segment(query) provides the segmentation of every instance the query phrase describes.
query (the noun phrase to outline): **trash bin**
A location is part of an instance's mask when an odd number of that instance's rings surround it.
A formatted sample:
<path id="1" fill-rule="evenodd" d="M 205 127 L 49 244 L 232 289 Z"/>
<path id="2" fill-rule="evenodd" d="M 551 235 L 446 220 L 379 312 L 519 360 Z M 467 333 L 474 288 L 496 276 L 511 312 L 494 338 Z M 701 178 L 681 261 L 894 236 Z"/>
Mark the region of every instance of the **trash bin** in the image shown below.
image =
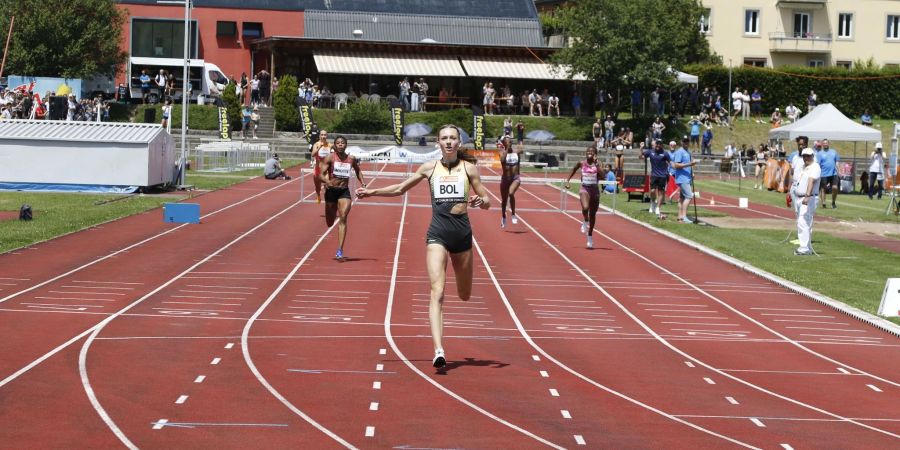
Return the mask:
<path id="1" fill-rule="evenodd" d="M 156 109 L 151 107 L 144 110 L 144 123 L 156 123 Z"/>
<path id="2" fill-rule="evenodd" d="M 197 103 L 199 105 L 204 105 L 205 103 L 205 96 L 201 94 L 199 96 L 198 94 Z"/>

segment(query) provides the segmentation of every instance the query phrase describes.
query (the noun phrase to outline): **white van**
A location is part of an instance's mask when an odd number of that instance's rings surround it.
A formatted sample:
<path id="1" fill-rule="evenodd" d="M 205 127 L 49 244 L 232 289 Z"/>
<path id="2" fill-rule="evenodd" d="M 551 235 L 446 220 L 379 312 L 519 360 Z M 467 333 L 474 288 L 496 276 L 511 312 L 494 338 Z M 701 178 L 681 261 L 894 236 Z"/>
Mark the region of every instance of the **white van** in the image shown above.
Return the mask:
<path id="1" fill-rule="evenodd" d="M 131 100 L 139 102 L 143 96 L 140 78 L 142 70 L 146 70 L 151 79 L 149 92 L 147 94 L 147 101 L 151 103 L 160 102 L 159 90 L 154 79 L 161 69 L 175 77 L 174 90 L 172 96 L 176 103 L 180 103 L 182 94 L 184 59 L 174 58 L 130 57 L 127 66 L 127 80 Z M 189 61 L 189 80 L 191 88 L 191 101 L 197 101 L 199 94 L 208 97 L 219 97 L 229 81 L 218 66 L 203 60 L 193 59 Z"/>

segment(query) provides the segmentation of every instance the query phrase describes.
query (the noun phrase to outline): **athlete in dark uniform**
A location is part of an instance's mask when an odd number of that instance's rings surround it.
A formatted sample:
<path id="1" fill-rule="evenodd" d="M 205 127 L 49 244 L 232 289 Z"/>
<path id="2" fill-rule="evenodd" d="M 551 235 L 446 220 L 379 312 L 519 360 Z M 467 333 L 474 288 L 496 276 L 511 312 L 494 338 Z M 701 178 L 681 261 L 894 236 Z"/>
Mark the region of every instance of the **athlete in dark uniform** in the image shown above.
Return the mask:
<path id="1" fill-rule="evenodd" d="M 447 263 L 448 258 L 452 263 L 456 279 L 458 297 L 465 302 L 471 297 L 473 268 L 471 228 L 467 214 L 467 207 L 490 208 L 490 203 L 487 190 L 482 186 L 474 157 L 458 150 L 460 143 L 460 131 L 455 125 L 445 125 L 439 132 L 438 142 L 443 159 L 422 164 L 410 178 L 398 184 L 377 189 L 358 188 L 356 192 L 358 198 L 373 196 L 400 196 L 423 180 L 429 180 L 433 209 L 433 217 L 426 236 L 426 262 L 431 288 L 429 317 L 435 352 L 433 364 L 436 368 L 443 367 L 446 363 L 442 342 L 443 327 L 442 310 Z M 478 194 L 469 195 L 470 189 Z"/>
<path id="2" fill-rule="evenodd" d="M 343 259 L 343 250 L 347 227 L 347 220 L 351 207 L 351 197 L 349 189 L 350 170 L 356 171 L 356 176 L 361 186 L 365 187 L 357 158 L 346 153 L 347 141 L 344 136 L 337 136 L 334 141 L 333 151 L 320 162 L 320 180 L 326 186 L 325 197 L 325 207 L 326 223 L 329 228 L 334 224 L 336 214 L 339 219 L 339 247 L 335 256 L 338 259 Z"/>
<path id="3" fill-rule="evenodd" d="M 511 210 L 511 219 L 513 224 L 517 224 L 518 220 L 515 212 L 516 208 L 515 194 L 520 185 L 520 168 L 522 149 L 514 150 L 512 144 L 512 139 L 508 136 L 504 136 L 498 144 L 498 148 L 500 152 L 500 163 L 503 171 L 500 183 L 501 201 L 501 228 L 505 228 L 506 224 L 506 208 L 508 202 Z"/>

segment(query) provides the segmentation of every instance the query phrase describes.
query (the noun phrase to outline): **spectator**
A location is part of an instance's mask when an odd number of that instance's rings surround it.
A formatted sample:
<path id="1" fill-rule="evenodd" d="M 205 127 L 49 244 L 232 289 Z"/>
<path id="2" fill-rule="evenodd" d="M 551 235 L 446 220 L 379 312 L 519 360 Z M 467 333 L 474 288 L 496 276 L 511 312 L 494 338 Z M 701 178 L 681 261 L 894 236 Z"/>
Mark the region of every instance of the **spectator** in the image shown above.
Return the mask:
<path id="1" fill-rule="evenodd" d="M 651 92 L 650 97 L 650 103 L 651 115 L 654 111 L 658 116 L 663 114 L 659 112 L 660 108 L 660 103 L 661 97 L 660 88 L 658 87 Z"/>
<path id="2" fill-rule="evenodd" d="M 871 201 L 875 194 L 880 201 L 883 191 L 884 169 L 885 164 L 884 162 L 883 147 L 881 142 L 875 143 L 875 148 L 870 157 L 869 178 L 870 185 L 868 191 L 868 196 Z"/>
<path id="3" fill-rule="evenodd" d="M 700 147 L 700 129 L 702 124 L 700 120 L 694 115 L 688 123 L 690 130 L 690 147 Z"/>
<path id="4" fill-rule="evenodd" d="M 559 98 L 553 92 L 547 100 L 548 104 L 548 117 L 552 115 L 553 111 L 555 110 L 558 118 L 560 117 Z"/>
<path id="5" fill-rule="evenodd" d="M 420 102 L 419 101 L 421 86 L 419 80 L 415 80 L 411 88 L 410 95 L 410 111 L 415 112 L 419 111 Z"/>
<path id="6" fill-rule="evenodd" d="M 162 118 L 161 125 L 163 128 L 168 130 L 169 121 L 171 116 L 172 104 L 171 99 L 166 99 L 163 107 L 162 108 Z"/>
<path id="7" fill-rule="evenodd" d="M 116 90 L 116 101 L 119 103 L 127 103 L 129 97 L 128 88 L 125 83 L 119 83 L 119 84 Z"/>
<path id="8" fill-rule="evenodd" d="M 798 256 L 804 256 L 813 254 L 810 244 L 813 218 L 817 202 L 817 197 L 815 193 L 819 190 L 819 181 L 821 170 L 815 159 L 814 151 L 808 147 L 799 152 L 804 163 L 799 172 L 799 176 L 791 191 L 794 196 L 795 208 L 797 216 L 797 230 L 799 246 L 793 253 Z"/>
<path id="9" fill-rule="evenodd" d="M 729 182 L 731 178 L 731 173 L 733 165 L 733 161 L 736 153 L 735 147 L 733 143 L 730 143 L 725 146 L 723 157 L 720 163 L 720 171 L 719 175 L 720 181 L 723 177 L 723 174 L 727 179 Z"/>
<path id="10" fill-rule="evenodd" d="M 705 159 L 707 157 L 712 157 L 712 153 L 711 148 L 712 148 L 713 132 L 711 131 L 711 127 L 707 126 L 702 136 L 701 152 L 701 156 Z"/>
<path id="11" fill-rule="evenodd" d="M 512 121 L 510 117 L 507 117 L 504 121 L 503 126 L 503 130 L 504 136 L 512 136 Z"/>
<path id="12" fill-rule="evenodd" d="M 407 77 L 404 77 L 399 83 L 399 99 L 402 105 L 403 111 L 409 111 L 410 109 L 409 97 L 410 91 L 410 84 Z"/>
<path id="13" fill-rule="evenodd" d="M 520 118 L 516 125 L 516 129 L 517 143 L 520 148 L 520 150 L 524 149 L 525 126 L 522 120 Z"/>
<path id="14" fill-rule="evenodd" d="M 641 115 L 642 111 L 641 112 L 642 100 L 642 93 L 640 89 L 635 89 L 630 92 L 631 100 L 631 112 L 632 116 Z"/>
<path id="15" fill-rule="evenodd" d="M 534 112 L 535 108 L 538 110 L 538 115 L 542 117 L 543 115 L 542 99 L 540 94 L 538 94 L 537 89 L 533 89 L 531 93 L 528 98 L 530 106 L 530 115 L 535 116 Z"/>
<path id="16" fill-rule="evenodd" d="M 260 103 L 260 81 L 258 75 L 254 75 L 250 82 L 250 104 L 254 106 Z"/>
<path id="17" fill-rule="evenodd" d="M 77 110 L 79 105 L 75 98 L 74 94 L 69 94 L 67 104 L 67 112 L 66 121 L 74 121 Z"/>
<path id="18" fill-rule="evenodd" d="M 572 102 L 571 100 L 574 113 L 575 116 L 577 117 L 581 115 L 581 110 L 582 102 L 580 97 L 578 93 L 576 91 L 574 94 L 573 92 Z"/>
<path id="19" fill-rule="evenodd" d="M 661 119 L 658 115 L 654 121 L 651 125 L 651 132 L 653 140 L 661 140 L 663 132 L 666 128 L 665 124 L 661 120 Z"/>
<path id="20" fill-rule="evenodd" d="M 772 114 L 770 119 L 771 125 L 772 128 L 776 128 L 781 126 L 782 124 L 782 118 L 781 113 L 779 108 L 775 108 L 775 109 Z"/>
<path id="21" fill-rule="evenodd" d="M 241 112 L 242 116 L 242 122 L 241 137 L 245 139 L 247 138 L 247 132 L 251 126 L 251 119 L 252 111 L 250 105 L 244 105 Z"/>
<path id="22" fill-rule="evenodd" d="M 280 165 L 280 161 L 279 157 L 276 152 L 273 156 L 265 161 L 264 172 L 264 177 L 267 179 L 272 180 L 280 178 L 285 180 L 289 180 L 292 178 L 287 175 Z"/>
<path id="23" fill-rule="evenodd" d="M 250 121 L 251 119 L 250 125 L 252 133 L 252 139 L 258 139 L 256 131 L 259 125 L 260 120 L 259 109 L 258 105 L 254 106 L 250 116 Z"/>
<path id="24" fill-rule="evenodd" d="M 148 74 L 146 69 L 142 69 L 141 74 L 139 77 L 140 86 L 141 86 L 142 99 L 142 103 L 145 104 L 148 102 L 148 98 L 150 90 L 150 86 L 151 78 Z"/>
<path id="25" fill-rule="evenodd" d="M 168 75 L 164 69 L 160 69 L 154 80 L 157 88 L 158 94 L 158 101 L 159 101 L 165 98 L 165 92 L 168 81 Z"/>
<path id="26" fill-rule="evenodd" d="M 868 126 L 872 126 L 873 122 L 872 117 L 868 110 L 865 110 L 863 114 L 861 116 L 861 123 L 864 125 Z"/>
<path id="27" fill-rule="evenodd" d="M 259 83 L 259 92 L 260 102 L 264 106 L 268 106 L 269 104 L 271 92 L 271 75 L 264 69 L 259 72 L 257 76 Z"/>
<path id="28" fill-rule="evenodd" d="M 671 161 L 670 155 L 664 151 L 662 139 L 655 139 L 653 149 L 646 148 L 640 155 L 640 159 L 649 158 L 651 167 L 650 186 L 651 201 L 649 210 L 651 214 L 655 214 L 660 219 L 664 219 L 665 215 L 661 211 L 661 206 L 665 193 L 669 175 L 668 171 Z"/>
<path id="29" fill-rule="evenodd" d="M 837 169 L 837 163 L 841 160 L 838 152 L 831 148 L 829 141 L 826 139 L 822 141 L 821 150 L 816 152 L 816 162 L 819 164 L 821 171 L 819 198 L 823 205 L 823 208 L 827 208 L 827 203 L 825 200 L 825 194 L 831 193 L 831 202 L 832 208 L 836 208 L 836 200 L 840 186 L 840 181 Z"/>
<path id="30" fill-rule="evenodd" d="M 817 105 L 817 96 L 815 92 L 811 90 L 809 95 L 807 99 L 808 107 L 808 111 L 811 112 Z"/>
<path id="31" fill-rule="evenodd" d="M 733 123 L 737 117 L 742 111 L 743 103 L 743 96 L 739 89 L 737 86 L 732 94 L 732 103 L 731 122 Z"/>
<path id="32" fill-rule="evenodd" d="M 594 139 L 594 146 L 599 152 L 599 149 L 603 148 L 605 143 L 601 142 L 603 135 L 603 126 L 600 118 L 597 118 L 595 122 L 592 126 L 592 135 Z"/>
<path id="33" fill-rule="evenodd" d="M 747 90 L 743 89 L 741 96 L 742 104 L 741 114 L 742 112 L 742 120 L 746 121 L 750 120 L 751 103 L 752 99 Z"/>
<path id="34" fill-rule="evenodd" d="M 439 102 L 442 103 L 447 103 L 449 100 L 449 94 L 445 87 L 442 86 L 439 92 Z"/>
<path id="35" fill-rule="evenodd" d="M 751 112 L 756 119 L 758 123 L 763 123 L 760 118 L 762 111 L 762 95 L 758 89 L 754 89 L 750 97 Z"/>
<path id="36" fill-rule="evenodd" d="M 419 110 L 422 112 L 426 112 L 427 96 L 429 87 L 424 78 L 419 78 Z"/>
<path id="37" fill-rule="evenodd" d="M 237 87 L 240 89 L 238 97 L 239 103 L 243 104 L 247 102 L 246 95 L 250 86 L 250 81 L 247 76 L 246 72 L 242 72 L 241 79 Z"/>
<path id="38" fill-rule="evenodd" d="M 799 120 L 802 111 L 791 102 L 785 110 L 785 114 L 790 123 L 793 123 Z"/>
<path id="39" fill-rule="evenodd" d="M 525 91 L 523 91 L 520 97 L 521 101 L 521 112 L 523 115 L 527 111 L 531 109 L 530 94 L 526 89 Z"/>
<path id="40" fill-rule="evenodd" d="M 604 185 L 604 191 L 611 194 L 617 192 L 616 175 L 611 164 L 606 164 L 606 176 L 605 180 L 610 183 Z"/>
<path id="41" fill-rule="evenodd" d="M 611 115 L 607 115 L 604 124 L 604 139 L 606 148 L 610 148 L 612 144 L 614 133 L 614 128 L 616 124 L 612 119 Z"/>

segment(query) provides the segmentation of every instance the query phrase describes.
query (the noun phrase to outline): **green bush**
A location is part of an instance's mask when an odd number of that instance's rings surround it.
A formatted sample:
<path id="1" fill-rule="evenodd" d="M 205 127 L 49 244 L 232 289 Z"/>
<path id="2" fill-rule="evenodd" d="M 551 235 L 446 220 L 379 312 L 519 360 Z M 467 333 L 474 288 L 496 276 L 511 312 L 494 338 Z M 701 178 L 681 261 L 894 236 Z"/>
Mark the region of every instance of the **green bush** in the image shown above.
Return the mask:
<path id="1" fill-rule="evenodd" d="M 891 68 L 874 69 L 861 64 L 860 69 L 789 67 L 781 67 L 776 70 L 746 66 L 733 68 L 731 87 L 738 86 L 749 90 L 759 89 L 763 96 L 763 111 L 769 114 L 776 107 L 784 108 L 791 101 L 806 113 L 807 97 L 812 89 L 816 92 L 819 104 L 832 103 L 848 117 L 855 119 L 866 109 L 877 116 L 888 118 L 900 117 L 900 97 L 895 94 L 900 91 L 900 70 Z M 728 90 L 729 68 L 724 66 L 704 65 L 692 65 L 682 68 L 686 72 L 698 75 L 700 88 L 715 86 L 725 100 Z"/>
<path id="2" fill-rule="evenodd" d="M 299 119 L 299 112 L 295 102 L 298 95 L 298 81 L 294 76 L 286 75 L 281 78 L 278 88 L 275 90 L 273 101 L 275 121 L 279 130 L 286 131 L 300 131 L 301 127 Z"/>
<path id="3" fill-rule="evenodd" d="M 201 105 L 189 104 L 188 128 L 198 130 L 218 130 L 218 111 L 216 107 L 212 105 Z M 140 105 L 136 108 L 133 122 L 142 123 L 144 119 L 144 110 L 149 109 L 156 109 L 156 123 L 160 123 L 162 119 L 162 104 L 154 105 Z M 173 105 L 171 121 L 173 130 L 180 129 L 181 121 L 181 103 Z"/>
<path id="4" fill-rule="evenodd" d="M 241 118 L 241 100 L 239 99 L 235 90 L 236 86 L 233 82 L 229 82 L 222 94 L 222 100 L 227 109 L 228 121 L 231 126 L 233 131 L 240 131 L 242 123 Z M 215 129 L 219 129 L 217 124 Z"/>
<path id="5" fill-rule="evenodd" d="M 342 113 L 340 120 L 335 126 L 335 131 L 350 134 L 390 134 L 391 130 L 390 115 L 387 104 L 379 102 L 357 101 L 349 106 L 346 111 Z M 324 128 L 320 124 L 320 129 Z"/>

